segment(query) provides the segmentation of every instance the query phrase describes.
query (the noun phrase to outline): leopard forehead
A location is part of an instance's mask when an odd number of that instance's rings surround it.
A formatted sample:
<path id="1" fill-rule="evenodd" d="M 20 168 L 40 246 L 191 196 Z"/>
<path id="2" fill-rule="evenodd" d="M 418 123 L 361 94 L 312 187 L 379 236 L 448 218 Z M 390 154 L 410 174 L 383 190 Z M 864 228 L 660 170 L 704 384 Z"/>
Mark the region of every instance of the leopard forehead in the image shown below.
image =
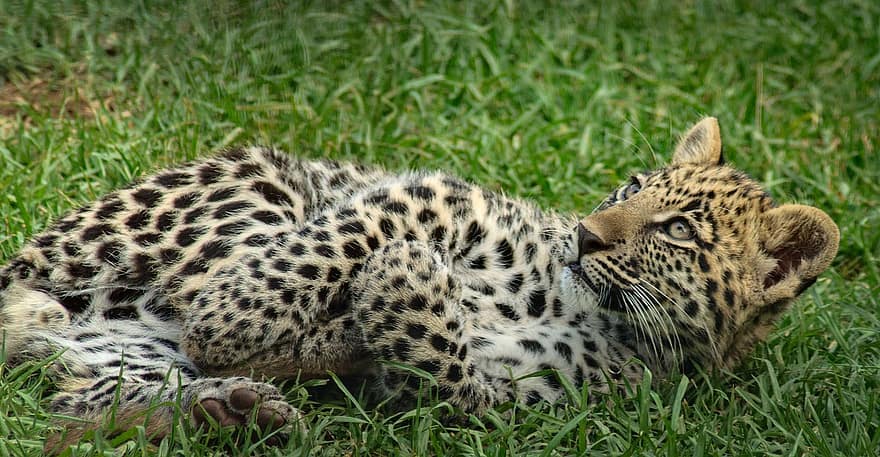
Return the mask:
<path id="1" fill-rule="evenodd" d="M 726 241 L 739 243 L 753 240 L 747 236 L 751 225 L 757 228 L 757 219 L 760 214 L 776 206 L 770 195 L 756 182 L 746 174 L 728 166 L 677 166 L 660 170 L 645 177 L 641 192 L 633 200 L 640 214 L 648 217 L 654 222 L 662 222 L 666 219 L 683 216 L 698 229 L 698 240 L 702 243 L 699 247 L 712 249 L 710 244 Z"/>
<path id="2" fill-rule="evenodd" d="M 769 195 L 756 181 L 746 174 L 734 168 L 724 165 L 679 165 L 666 167 L 656 171 L 645 173 L 646 188 L 653 187 L 664 190 L 666 195 L 680 198 L 684 197 L 699 198 L 707 200 L 729 201 L 756 200 L 762 203 L 772 204 L 772 200 Z"/>

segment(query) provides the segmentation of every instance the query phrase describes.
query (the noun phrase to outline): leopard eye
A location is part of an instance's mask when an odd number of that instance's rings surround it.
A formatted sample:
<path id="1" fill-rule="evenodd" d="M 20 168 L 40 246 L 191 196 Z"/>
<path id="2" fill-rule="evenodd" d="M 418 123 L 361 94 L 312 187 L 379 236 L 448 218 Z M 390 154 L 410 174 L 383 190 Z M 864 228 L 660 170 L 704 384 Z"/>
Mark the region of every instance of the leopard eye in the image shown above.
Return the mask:
<path id="1" fill-rule="evenodd" d="M 641 186 L 639 182 L 634 178 L 633 179 L 632 183 L 627 186 L 624 190 L 622 195 L 625 200 L 630 198 L 641 190 Z"/>
<path id="2" fill-rule="evenodd" d="M 675 219 L 665 225 L 664 228 L 665 233 L 674 239 L 682 241 L 690 240 L 694 238 L 695 232 L 692 226 L 684 219 Z"/>

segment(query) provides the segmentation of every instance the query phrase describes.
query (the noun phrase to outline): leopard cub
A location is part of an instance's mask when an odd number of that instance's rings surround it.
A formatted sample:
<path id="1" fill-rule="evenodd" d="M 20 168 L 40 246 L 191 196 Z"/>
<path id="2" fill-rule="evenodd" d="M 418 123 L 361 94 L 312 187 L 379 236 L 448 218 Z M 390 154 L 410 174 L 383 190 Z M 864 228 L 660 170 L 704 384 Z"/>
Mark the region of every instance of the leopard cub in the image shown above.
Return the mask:
<path id="1" fill-rule="evenodd" d="M 67 214 L 34 238 L 0 271 L 0 321 L 9 362 L 44 358 L 61 351 L 53 366 L 59 390 L 49 405 L 53 412 L 81 419 L 47 441 L 47 449 L 55 452 L 104 422 L 107 409 L 116 406 L 115 423 L 125 426 L 145 421 L 149 432 L 159 437 L 171 429 L 176 398 L 193 424 L 241 425 L 252 419 L 269 432 L 294 426 L 300 415 L 265 378 L 320 377 L 331 371 L 341 375 L 370 375 L 378 391 L 413 400 L 422 382 L 406 365 L 433 375 L 439 396 L 466 413 L 481 413 L 506 401 L 555 402 L 565 395 L 559 377 L 603 391 L 622 381 L 638 382 L 644 366 L 660 377 L 674 371 L 731 367 L 770 332 L 776 320 L 831 262 L 838 248 L 839 230 L 825 213 L 808 205 L 777 205 L 753 179 L 723 163 L 718 121 L 706 117 L 683 137 L 667 167 L 637 174 L 612 193 L 593 213 L 580 218 L 556 214 L 441 172 L 393 173 L 353 164 L 299 159 L 268 148 L 240 148 L 156 173 Z M 525 376 L 542 370 L 553 375 Z"/>

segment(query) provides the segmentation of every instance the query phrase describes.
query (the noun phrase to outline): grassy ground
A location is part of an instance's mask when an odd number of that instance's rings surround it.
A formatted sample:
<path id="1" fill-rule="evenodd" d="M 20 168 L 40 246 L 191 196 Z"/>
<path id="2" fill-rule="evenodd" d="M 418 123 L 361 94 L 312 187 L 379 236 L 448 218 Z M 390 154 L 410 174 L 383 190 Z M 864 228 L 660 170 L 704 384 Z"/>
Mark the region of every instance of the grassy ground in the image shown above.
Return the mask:
<path id="1" fill-rule="evenodd" d="M 441 428 L 428 409 L 398 415 L 360 408 L 346 400 L 317 404 L 298 388 L 289 389 L 291 400 L 307 409 L 310 431 L 279 450 L 241 441 L 227 452 L 340 455 L 577 455 L 877 455 L 880 451 L 880 164 L 880 4 L 871 0 L 767 2 L 630 1 L 591 6 L 568 2 L 348 2 L 214 2 L 16 1 L 0 1 L 0 259 L 10 257 L 26 238 L 63 212 L 161 165 L 177 162 L 232 143 L 270 143 L 302 155 L 357 159 L 397 169 L 413 167 L 445 168 L 485 184 L 567 211 L 585 212 L 632 170 L 664 164 L 677 134 L 704 113 L 720 117 L 728 159 L 761 180 L 779 200 L 804 202 L 825 209 L 840 225 L 843 240 L 837 260 L 754 356 L 735 372 L 659 383 L 633 397 L 590 406 L 575 398 L 568 406 L 521 408 L 514 421 L 491 415 L 463 427 Z M 51 387 L 40 364 L 12 369 L 0 363 L 0 455 L 39 455 L 49 418 L 42 407 Z M 75 455 L 107 455 L 117 447 L 134 455 L 209 455 L 232 438 L 213 441 L 184 429 L 155 447 L 136 429 L 119 439 L 96 436 Z"/>

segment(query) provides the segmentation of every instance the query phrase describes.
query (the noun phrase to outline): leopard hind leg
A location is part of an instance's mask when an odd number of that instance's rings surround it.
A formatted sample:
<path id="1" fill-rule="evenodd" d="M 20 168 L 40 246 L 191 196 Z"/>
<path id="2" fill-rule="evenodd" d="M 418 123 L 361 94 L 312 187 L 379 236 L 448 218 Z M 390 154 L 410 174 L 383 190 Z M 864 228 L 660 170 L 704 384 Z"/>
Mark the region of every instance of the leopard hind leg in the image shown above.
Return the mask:
<path id="1" fill-rule="evenodd" d="M 109 320 L 94 316 L 88 320 L 47 328 L 28 328 L 28 359 L 54 353 L 50 367 L 56 381 L 57 393 L 51 398 L 48 408 L 59 426 L 47 439 L 44 450 L 51 454 L 58 453 L 79 441 L 91 430 L 100 429 L 113 433 L 138 425 L 144 425 L 150 438 L 159 439 L 169 433 L 177 418 L 187 420 L 194 427 L 209 425 L 226 426 L 244 426 L 253 421 L 264 432 L 282 431 L 299 421 L 299 412 L 287 403 L 280 392 L 272 385 L 242 377 L 203 377 L 192 363 L 179 349 L 180 326 L 170 321 L 160 328 L 135 319 Z"/>
<path id="2" fill-rule="evenodd" d="M 8 362 L 15 363 L 27 360 L 38 360 L 50 356 L 54 351 L 51 346 L 45 344 L 45 338 L 40 335 L 45 333 L 62 332 L 71 325 L 70 313 L 55 298 L 44 292 L 12 284 L 0 294 L 0 329 L 3 354 Z"/>
<path id="3" fill-rule="evenodd" d="M 176 417 L 188 420 L 195 428 L 211 423 L 221 426 L 241 426 L 253 421 L 262 430 L 272 432 L 297 423 L 299 415 L 274 386 L 242 377 L 206 377 L 180 349 L 181 326 L 174 320 L 164 320 L 140 310 L 161 297 L 148 293 L 141 294 L 124 303 L 113 302 L 105 292 L 94 290 L 75 296 L 88 305 L 75 314 L 62 303 L 79 292 L 69 291 L 61 298 L 18 280 L 6 280 L 0 286 L 0 327 L 6 364 L 15 365 L 28 361 L 46 360 L 57 390 L 47 406 L 58 426 L 47 438 L 45 446 L 47 453 L 54 454 L 81 440 L 87 432 L 100 428 L 111 433 L 144 424 L 150 436 L 158 439 L 170 432 Z M 0 279 L 11 277 L 0 272 Z"/>

